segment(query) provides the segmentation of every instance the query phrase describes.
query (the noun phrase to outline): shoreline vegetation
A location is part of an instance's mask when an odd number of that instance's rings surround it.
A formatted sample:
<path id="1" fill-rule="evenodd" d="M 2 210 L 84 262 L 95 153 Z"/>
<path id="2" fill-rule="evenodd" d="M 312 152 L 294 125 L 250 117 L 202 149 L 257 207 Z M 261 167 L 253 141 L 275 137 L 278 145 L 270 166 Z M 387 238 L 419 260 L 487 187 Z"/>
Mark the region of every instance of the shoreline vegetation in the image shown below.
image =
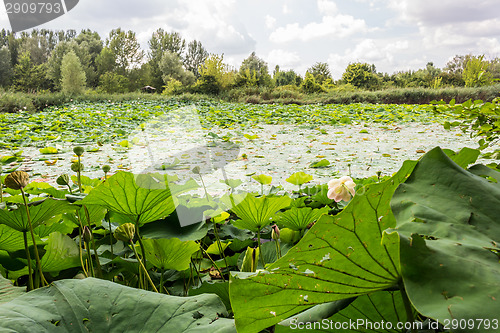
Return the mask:
<path id="1" fill-rule="evenodd" d="M 481 87 L 446 87 L 437 89 L 429 88 L 401 88 L 373 91 L 351 91 L 333 90 L 328 92 L 309 94 L 303 93 L 291 87 L 279 87 L 275 88 L 255 87 L 238 88 L 215 95 L 192 93 L 188 92 L 176 95 L 152 94 L 140 92 L 135 92 L 116 94 L 103 93 L 91 90 L 79 95 L 72 95 L 59 92 L 43 92 L 33 93 L 0 91 L 0 112 L 4 113 L 25 110 L 32 112 L 41 111 L 50 106 L 59 106 L 74 102 L 119 102 L 135 100 L 168 101 L 175 100 L 181 102 L 217 101 L 258 104 L 294 104 L 298 105 L 317 104 L 345 104 L 358 103 L 381 104 L 428 104 L 433 101 L 443 101 L 447 103 L 454 99 L 458 104 L 470 100 L 481 100 L 487 103 L 500 96 L 500 84 Z"/>

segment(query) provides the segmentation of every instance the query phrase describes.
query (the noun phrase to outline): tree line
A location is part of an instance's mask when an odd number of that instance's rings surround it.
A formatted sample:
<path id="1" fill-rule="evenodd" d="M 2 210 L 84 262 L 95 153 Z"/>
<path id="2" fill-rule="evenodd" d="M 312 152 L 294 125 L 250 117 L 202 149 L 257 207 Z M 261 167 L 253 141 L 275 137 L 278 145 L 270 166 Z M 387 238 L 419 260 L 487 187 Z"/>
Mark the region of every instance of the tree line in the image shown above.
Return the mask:
<path id="1" fill-rule="evenodd" d="M 264 87 L 297 90 L 307 93 L 325 92 L 337 89 L 351 89 L 374 90 L 411 87 L 439 88 L 444 87 L 472 87 L 489 85 L 500 79 L 500 58 L 486 59 L 484 55 L 457 55 L 442 69 L 436 67 L 430 61 L 425 68 L 414 71 L 403 71 L 390 74 L 377 72 L 374 64 L 356 62 L 348 64 L 340 80 L 333 80 L 328 63 L 318 62 L 309 68 L 303 76 L 292 70 L 282 70 L 277 65 L 271 73 L 267 63 L 253 52 L 241 64 L 237 69 L 224 63 L 224 56 L 219 54 L 209 54 L 200 41 L 194 40 L 188 42 L 177 32 L 169 32 L 158 28 L 151 36 L 148 42 L 149 50 L 142 50 L 135 33 L 118 28 L 113 30 L 103 40 L 98 33 L 87 29 L 78 33 L 74 30 L 58 31 L 44 29 L 16 34 L 4 29 L 0 31 L 0 87 L 7 90 L 24 92 L 61 91 L 70 94 L 79 94 L 89 89 L 109 93 L 124 93 L 142 89 L 167 94 L 177 94 L 185 92 L 215 94 L 237 88 L 248 87 Z"/>

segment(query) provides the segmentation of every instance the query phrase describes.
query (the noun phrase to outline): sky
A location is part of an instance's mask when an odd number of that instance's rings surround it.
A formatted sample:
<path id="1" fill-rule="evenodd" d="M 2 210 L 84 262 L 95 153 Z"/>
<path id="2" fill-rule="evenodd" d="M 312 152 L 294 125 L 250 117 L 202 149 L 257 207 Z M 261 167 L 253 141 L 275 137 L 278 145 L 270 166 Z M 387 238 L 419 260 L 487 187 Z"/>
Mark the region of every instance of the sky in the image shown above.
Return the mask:
<path id="1" fill-rule="evenodd" d="M 158 28 L 179 32 L 187 41 L 200 40 L 209 53 L 223 54 L 226 63 L 236 68 L 253 52 L 268 63 L 270 73 L 277 64 L 282 70 L 293 69 L 301 75 L 316 62 L 328 62 L 334 80 L 339 80 L 349 63 L 364 62 L 375 64 L 377 71 L 391 74 L 398 71 L 415 70 L 425 67 L 428 62 L 433 62 L 436 67 L 442 68 L 456 55 L 484 55 L 488 58 L 500 57 L 500 0 L 278 0 L 80 0 L 76 7 L 63 16 L 37 27 L 49 29 L 90 29 L 98 32 L 104 40 L 111 30 L 118 27 L 136 32 L 138 40 L 145 50 L 152 33 Z M 0 29 L 10 27 L 5 8 L 0 7 Z"/>

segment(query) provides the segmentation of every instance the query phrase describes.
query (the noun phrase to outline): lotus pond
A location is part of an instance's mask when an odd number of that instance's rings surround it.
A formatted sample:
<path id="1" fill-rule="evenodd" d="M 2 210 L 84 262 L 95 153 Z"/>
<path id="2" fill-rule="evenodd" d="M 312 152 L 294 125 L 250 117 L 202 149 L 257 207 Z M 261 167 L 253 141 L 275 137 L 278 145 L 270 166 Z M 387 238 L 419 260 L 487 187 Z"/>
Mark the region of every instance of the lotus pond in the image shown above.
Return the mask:
<path id="1" fill-rule="evenodd" d="M 299 330 L 341 332 L 490 332 L 498 330 L 500 289 L 500 172 L 483 164 L 474 140 L 458 131 L 445 131 L 441 124 L 454 119 L 436 114 L 431 106 L 397 105 L 316 105 L 304 106 L 256 105 L 204 102 L 192 104 L 135 101 L 130 103 L 74 104 L 34 113 L 0 114 L 2 179 L 0 215 L 0 331 L 13 332 L 289 332 Z M 337 203 L 329 193 L 346 190 L 329 188 L 328 180 L 351 175 L 356 193 Z"/>

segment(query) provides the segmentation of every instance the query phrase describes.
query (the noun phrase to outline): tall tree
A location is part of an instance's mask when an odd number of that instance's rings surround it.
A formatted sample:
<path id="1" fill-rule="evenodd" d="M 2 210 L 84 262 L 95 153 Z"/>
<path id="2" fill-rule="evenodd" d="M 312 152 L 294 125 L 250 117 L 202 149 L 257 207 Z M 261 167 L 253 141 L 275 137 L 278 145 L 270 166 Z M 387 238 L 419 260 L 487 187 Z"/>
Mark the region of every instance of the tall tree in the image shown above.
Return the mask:
<path id="1" fill-rule="evenodd" d="M 332 80 L 332 78 L 330 70 L 328 63 L 321 62 L 317 62 L 311 67 L 306 71 L 311 74 L 315 79 L 316 83 L 320 84 L 320 85 L 324 83 L 328 79 Z"/>
<path id="2" fill-rule="evenodd" d="M 13 71 L 11 63 L 11 59 L 9 50 L 7 46 L 0 46 L 0 86 L 6 86 L 11 83 L 10 82 L 13 74 Z"/>
<path id="3" fill-rule="evenodd" d="M 170 80 L 174 79 L 181 82 L 183 85 L 188 86 L 194 83 L 195 77 L 193 73 L 184 69 L 180 57 L 176 54 L 168 51 L 164 53 L 164 54 L 160 63 L 160 69 L 162 72 L 162 77 L 165 84 L 167 84 Z"/>
<path id="4" fill-rule="evenodd" d="M 137 40 L 135 32 L 130 30 L 126 32 L 119 28 L 111 31 L 107 42 L 107 46 L 111 51 L 115 57 L 120 74 L 126 74 L 129 69 L 139 66 L 145 53 L 140 49 L 140 45 Z"/>
<path id="5" fill-rule="evenodd" d="M 271 77 L 269 73 L 267 63 L 256 55 L 253 51 L 248 58 L 244 59 L 241 65 L 239 70 L 240 80 L 240 84 L 254 85 L 263 86 L 268 86 L 272 84 Z"/>
<path id="6" fill-rule="evenodd" d="M 354 85 L 356 87 L 367 89 L 373 89 L 377 88 L 379 83 L 379 79 L 376 73 L 375 65 L 371 65 L 366 63 L 352 63 L 347 66 L 345 71 L 342 76 L 342 80 L 346 83 Z"/>
<path id="7" fill-rule="evenodd" d="M 161 28 L 153 32 L 152 36 L 148 43 L 149 45 L 149 62 L 152 79 L 151 85 L 159 89 L 163 86 L 162 72 L 160 69 L 160 63 L 165 52 L 169 52 L 176 55 L 182 59 L 182 55 L 185 49 L 185 41 L 178 32 L 166 32 Z"/>
<path id="8" fill-rule="evenodd" d="M 62 60 L 61 71 L 61 88 L 62 92 L 72 95 L 78 95 L 83 93 L 85 88 L 86 80 L 86 76 L 78 57 L 72 49 L 64 56 Z"/>
<path id="9" fill-rule="evenodd" d="M 491 84 L 493 81 L 493 75 L 488 70 L 490 65 L 488 61 L 484 60 L 484 55 L 479 56 L 471 56 L 467 62 L 465 68 L 463 72 L 463 78 L 465 82 L 465 86 L 468 87 L 483 86 Z"/>
<path id="10" fill-rule="evenodd" d="M 206 50 L 203 46 L 201 42 L 194 40 L 188 44 L 186 54 L 184 58 L 184 64 L 185 68 L 194 74 L 197 78 L 201 75 L 199 73 L 199 68 L 205 61 L 208 56 L 208 52 Z"/>
<path id="11" fill-rule="evenodd" d="M 19 91 L 32 92 L 36 91 L 40 89 L 46 89 L 50 87 L 47 81 L 46 76 L 46 71 L 45 64 L 37 65 L 33 64 L 29 53 L 27 52 L 22 54 L 19 58 L 18 62 L 14 68 L 13 84 L 13 88 Z"/>

